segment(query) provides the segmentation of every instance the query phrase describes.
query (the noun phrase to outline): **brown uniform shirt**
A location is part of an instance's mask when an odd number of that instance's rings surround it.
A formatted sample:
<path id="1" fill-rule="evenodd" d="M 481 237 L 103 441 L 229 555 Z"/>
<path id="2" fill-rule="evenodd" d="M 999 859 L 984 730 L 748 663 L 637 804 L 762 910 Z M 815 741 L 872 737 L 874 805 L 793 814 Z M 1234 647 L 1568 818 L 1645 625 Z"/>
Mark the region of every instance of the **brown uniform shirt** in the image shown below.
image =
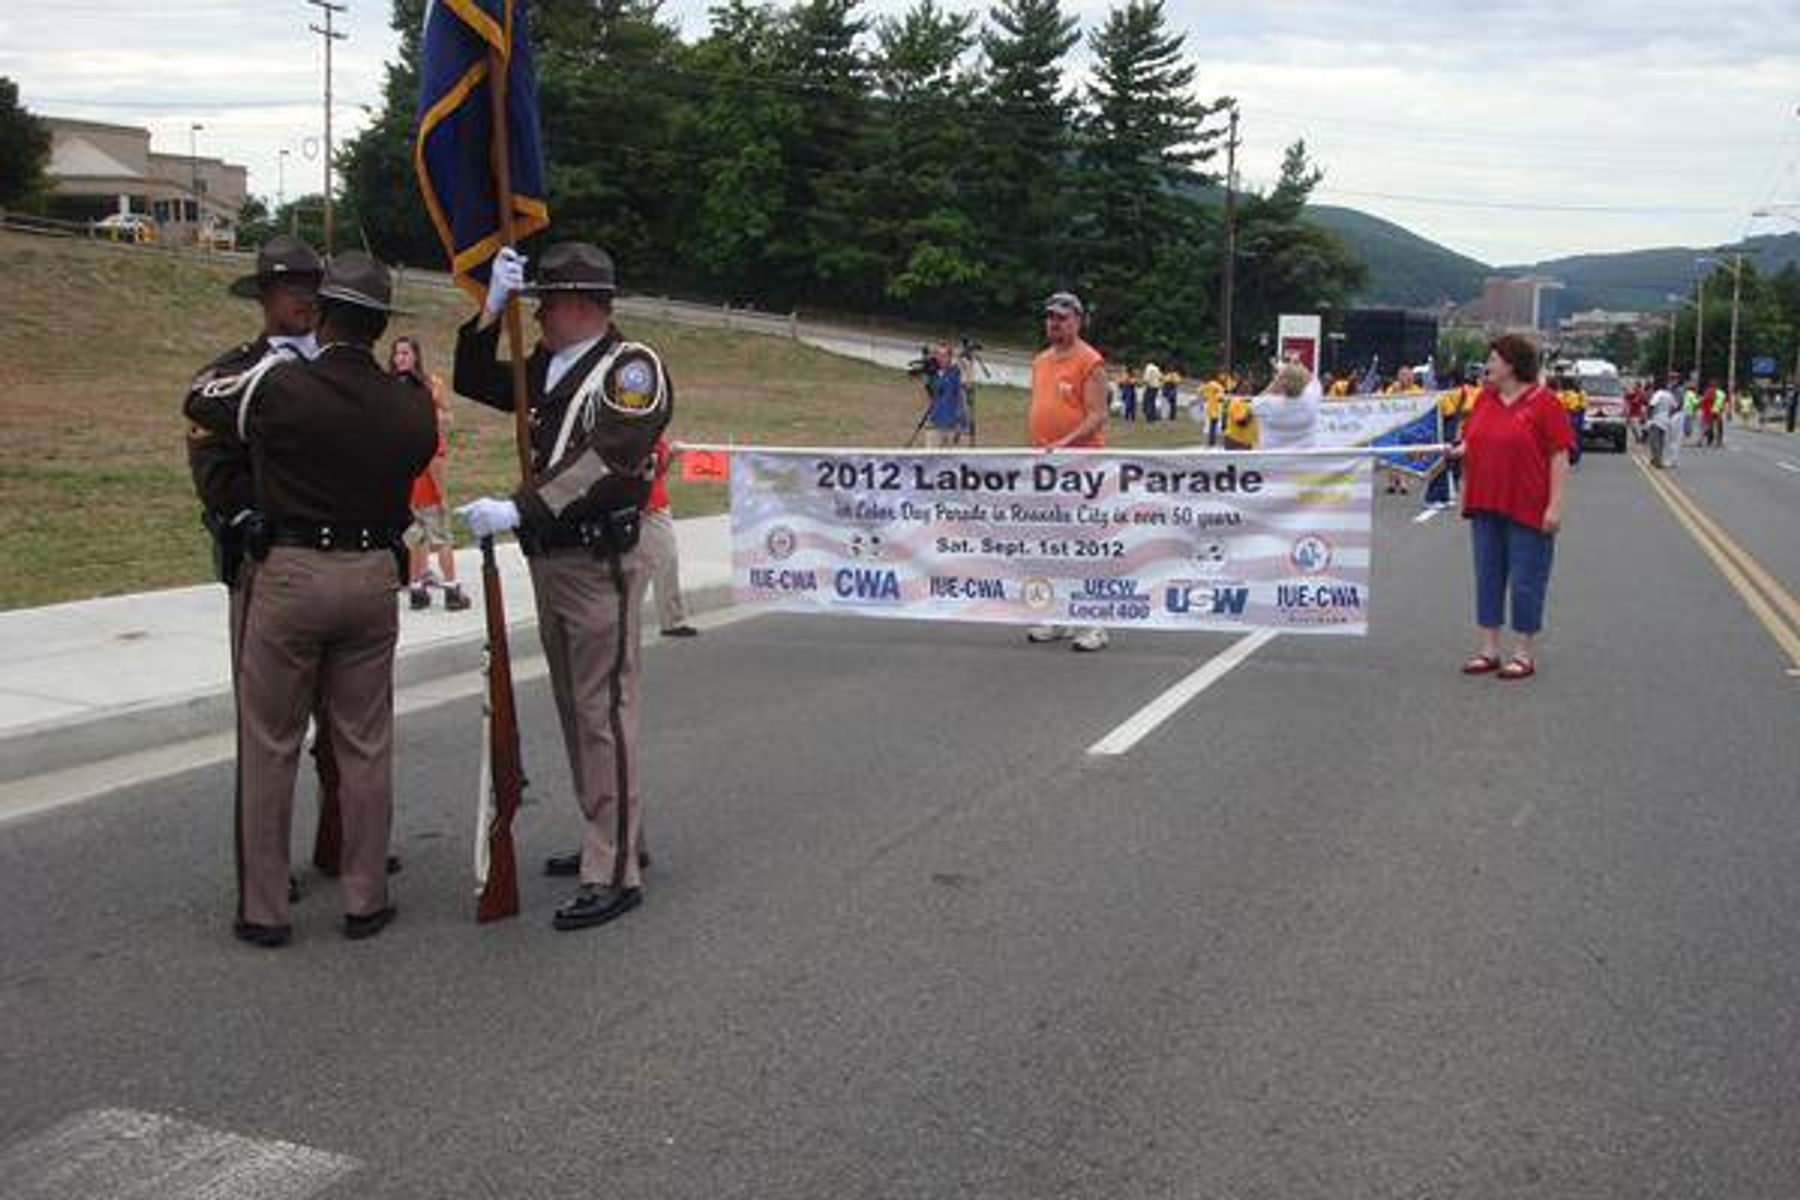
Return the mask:
<path id="1" fill-rule="evenodd" d="M 596 401 L 591 421 L 579 420 L 559 462 L 548 463 L 571 403 L 588 375 L 618 342 L 616 335 L 605 336 L 562 375 L 554 389 L 545 389 L 550 356 L 540 343 L 527 359 L 533 474 L 513 495 L 526 528 L 578 523 L 609 511 L 646 505 L 653 475 L 654 445 L 672 416 L 673 387 L 664 376 L 664 402 L 635 412 Z M 511 370 L 498 360 L 500 322 L 481 328 L 477 316 L 458 330 L 453 387 L 456 392 L 495 409 L 512 412 Z"/>
<path id="2" fill-rule="evenodd" d="M 325 347 L 312 362 L 287 362 L 271 368 L 251 392 L 209 395 L 200 387 L 190 392 L 183 409 L 192 422 L 216 437 L 235 438 L 242 423 L 253 464 L 255 507 L 275 522 L 355 525 L 399 534 L 411 521 L 409 497 L 412 480 L 428 465 L 436 448 L 437 426 L 429 396 L 382 370 L 367 348 L 340 344 Z"/>

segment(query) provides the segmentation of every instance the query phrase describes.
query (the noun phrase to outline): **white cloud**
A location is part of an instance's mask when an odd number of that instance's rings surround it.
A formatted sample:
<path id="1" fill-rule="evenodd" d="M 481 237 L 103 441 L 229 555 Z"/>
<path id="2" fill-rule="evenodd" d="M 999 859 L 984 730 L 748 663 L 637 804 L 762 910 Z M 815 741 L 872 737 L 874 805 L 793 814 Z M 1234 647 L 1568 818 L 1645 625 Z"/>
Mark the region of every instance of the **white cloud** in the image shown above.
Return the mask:
<path id="1" fill-rule="evenodd" d="M 1663 0 L 1520 0 L 1507 4 L 1421 4 L 1396 0 L 1268 0 L 1247 4 L 1170 0 L 1165 11 L 1189 39 L 1206 95 L 1236 95 L 1243 111 L 1244 172 L 1252 182 L 1271 179 L 1284 146 L 1302 135 L 1328 174 L 1322 199 L 1381 215 L 1488 262 L 1517 262 L 1588 250 L 1666 244 L 1714 245 L 1758 228 L 1749 211 L 1771 203 L 1800 201 L 1800 29 L 1789 0 L 1735 0 L 1706 7 Z M 255 191 L 274 193 L 279 149 L 290 149 L 288 191 L 316 173 L 321 69 L 319 40 L 305 29 L 318 12 L 301 1 L 164 0 L 152 21 L 128 0 L 67 0 L 48 21 L 0 15 L 0 73 L 13 77 L 34 110 L 149 125 L 162 149 L 185 152 L 190 123 L 201 122 L 200 151 L 249 164 Z M 347 138 L 365 123 L 364 105 L 379 105 L 385 63 L 395 44 L 386 0 L 351 0 L 336 58 L 338 134 Z M 692 37 L 704 32 L 708 0 L 674 0 L 664 9 Z M 1071 0 L 1088 29 L 1102 21 L 1110 0 Z M 868 0 L 869 14 L 898 12 L 906 0 Z M 1532 205 L 1633 210 L 1612 212 L 1557 211 Z M 981 12 L 986 5 L 951 0 L 950 7 Z"/>

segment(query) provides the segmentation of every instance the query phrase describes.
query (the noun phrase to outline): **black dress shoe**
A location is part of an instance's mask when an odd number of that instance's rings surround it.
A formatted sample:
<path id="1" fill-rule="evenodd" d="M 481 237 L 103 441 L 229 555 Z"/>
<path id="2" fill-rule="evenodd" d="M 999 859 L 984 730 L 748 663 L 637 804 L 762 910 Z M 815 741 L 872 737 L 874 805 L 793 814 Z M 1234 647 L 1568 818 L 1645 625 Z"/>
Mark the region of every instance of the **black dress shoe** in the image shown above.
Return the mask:
<path id="1" fill-rule="evenodd" d="M 671 638 L 692 638 L 699 636 L 699 630 L 691 625 L 684 624 L 661 630 L 661 636 Z"/>
<path id="2" fill-rule="evenodd" d="M 360 940 L 375 936 L 391 922 L 397 914 L 397 906 L 390 903 L 382 908 L 367 914 L 346 914 L 343 919 L 343 933 L 346 938 L 353 940 Z"/>
<path id="3" fill-rule="evenodd" d="M 579 875 L 581 864 L 581 852 L 549 856 L 544 863 L 544 873 L 551 877 L 574 877 Z M 651 864 L 651 859 L 647 852 L 639 851 L 638 864 L 640 870 L 647 869 Z"/>
<path id="4" fill-rule="evenodd" d="M 285 945 L 290 941 L 292 933 L 291 926 L 284 925 L 278 926 L 262 925 L 239 920 L 233 923 L 233 933 L 236 938 L 247 943 L 264 948 L 275 948 Z"/>
<path id="5" fill-rule="evenodd" d="M 641 888 L 618 888 L 594 885 L 582 887 L 570 901 L 555 911 L 553 925 L 557 930 L 570 931 L 607 923 L 629 912 L 641 903 Z"/>

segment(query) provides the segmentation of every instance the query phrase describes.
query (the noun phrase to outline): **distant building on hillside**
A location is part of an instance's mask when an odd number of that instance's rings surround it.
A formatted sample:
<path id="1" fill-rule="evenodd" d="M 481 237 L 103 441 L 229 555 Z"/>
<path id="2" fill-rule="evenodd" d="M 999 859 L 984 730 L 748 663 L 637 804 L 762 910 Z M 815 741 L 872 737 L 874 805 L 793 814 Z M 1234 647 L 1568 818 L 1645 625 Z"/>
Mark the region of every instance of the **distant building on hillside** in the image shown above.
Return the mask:
<path id="1" fill-rule="evenodd" d="M 1565 286 L 1560 281 L 1542 276 L 1527 275 L 1515 277 L 1492 276 L 1485 281 L 1483 296 L 1462 306 L 1457 313 L 1458 322 L 1498 330 L 1541 330 L 1555 327 L 1556 320 L 1564 315 L 1564 301 L 1559 294 Z"/>
<path id="2" fill-rule="evenodd" d="M 70 220 L 93 220 L 126 212 L 154 218 L 160 239 L 177 243 L 198 241 L 204 230 L 216 237 L 231 237 L 247 193 L 247 168 L 215 158 L 152 151 L 149 129 L 59 117 L 39 118 L 51 136 L 51 152 L 47 172 L 51 180 L 50 214 Z"/>

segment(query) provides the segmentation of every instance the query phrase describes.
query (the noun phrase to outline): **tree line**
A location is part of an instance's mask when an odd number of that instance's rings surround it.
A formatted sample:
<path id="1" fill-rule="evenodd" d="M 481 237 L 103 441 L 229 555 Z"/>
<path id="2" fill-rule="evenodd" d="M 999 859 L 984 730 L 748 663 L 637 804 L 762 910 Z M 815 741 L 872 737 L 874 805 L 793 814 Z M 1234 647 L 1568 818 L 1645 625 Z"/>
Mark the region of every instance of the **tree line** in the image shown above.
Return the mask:
<path id="1" fill-rule="evenodd" d="M 705 34 L 685 40 L 655 0 L 539 0 L 531 12 L 554 235 L 592 240 L 612 252 L 626 287 L 820 314 L 881 316 L 1030 339 L 1042 296 L 1067 286 L 1091 304 L 1095 339 L 1120 356 L 1154 355 L 1201 370 L 1216 361 L 1224 238 L 1219 198 L 1229 97 L 1201 98 L 1199 58 L 1169 23 L 1161 0 L 1124 0 L 1086 32 L 1061 0 L 998 0 L 980 17 L 920 0 L 899 16 L 870 17 L 859 0 L 724 1 L 711 9 Z M 1332 235 L 1301 217 L 1321 174 L 1296 142 L 1273 185 L 1238 204 L 1237 358 L 1245 362 L 1278 313 L 1341 306 L 1363 279 L 1363 268 Z M 341 152 L 341 227 L 390 260 L 437 267 L 443 254 L 410 181 L 423 0 L 393 0 L 392 22 L 402 39 L 375 120 Z M 1072 57 L 1085 38 L 1085 81 L 1070 84 Z"/>

